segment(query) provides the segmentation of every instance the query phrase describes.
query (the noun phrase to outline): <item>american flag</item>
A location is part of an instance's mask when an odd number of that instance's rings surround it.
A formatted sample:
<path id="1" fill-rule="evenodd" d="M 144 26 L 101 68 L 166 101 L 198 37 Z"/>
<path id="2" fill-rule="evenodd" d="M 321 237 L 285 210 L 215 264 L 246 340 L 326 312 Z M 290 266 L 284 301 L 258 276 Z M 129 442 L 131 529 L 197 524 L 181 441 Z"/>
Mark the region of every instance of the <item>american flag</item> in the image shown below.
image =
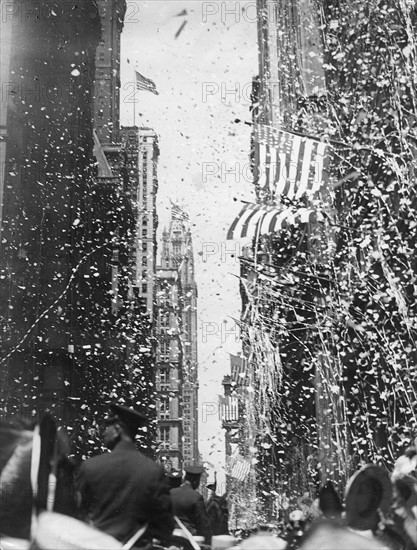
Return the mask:
<path id="1" fill-rule="evenodd" d="M 158 91 L 156 90 L 156 86 L 154 82 L 140 74 L 136 69 L 135 71 L 136 85 L 136 89 L 138 90 L 142 90 L 149 91 L 157 95 L 159 95 Z"/>
<path id="2" fill-rule="evenodd" d="M 231 379 L 233 383 L 239 386 L 249 384 L 248 370 L 248 361 L 246 357 L 239 356 L 230 354 Z"/>
<path id="3" fill-rule="evenodd" d="M 243 482 L 246 478 L 250 472 L 251 466 L 250 462 L 239 455 L 235 456 L 228 457 L 226 468 L 226 471 L 229 476 L 233 478 Z"/>
<path id="4" fill-rule="evenodd" d="M 172 219 L 174 219 L 184 221 L 189 221 L 189 217 L 187 213 L 179 206 L 171 201 L 171 215 Z"/>
<path id="5" fill-rule="evenodd" d="M 308 192 L 313 193 L 319 190 L 323 182 L 326 165 L 328 161 L 328 144 L 319 140 L 275 128 L 267 125 L 257 124 L 254 128 L 255 156 L 255 182 L 261 189 L 268 190 L 273 198 L 277 198 L 282 195 L 292 199 L 298 199 Z"/>
<path id="6" fill-rule="evenodd" d="M 305 208 L 296 209 L 292 208 L 283 209 L 276 206 L 268 206 L 260 204 L 245 203 L 241 211 L 231 225 L 227 234 L 227 239 L 230 240 L 242 238 L 252 238 L 259 235 L 268 234 L 278 231 L 284 227 L 312 222 L 315 218 L 320 221 L 322 218 L 322 214 L 316 210 Z"/>
<path id="7" fill-rule="evenodd" d="M 226 422 L 231 422 L 239 420 L 239 405 L 237 397 L 231 396 L 219 396 L 219 419 Z"/>

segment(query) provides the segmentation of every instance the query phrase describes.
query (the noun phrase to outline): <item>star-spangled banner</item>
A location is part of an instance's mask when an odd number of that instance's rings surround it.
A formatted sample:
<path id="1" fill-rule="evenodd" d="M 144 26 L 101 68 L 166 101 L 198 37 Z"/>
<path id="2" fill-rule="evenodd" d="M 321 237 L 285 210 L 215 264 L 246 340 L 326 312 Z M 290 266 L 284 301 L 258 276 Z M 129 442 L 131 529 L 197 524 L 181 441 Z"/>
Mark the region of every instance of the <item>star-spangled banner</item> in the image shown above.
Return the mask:
<path id="1" fill-rule="evenodd" d="M 152 80 L 145 77 L 136 70 L 135 71 L 136 89 L 138 90 L 142 90 L 149 91 L 159 96 L 159 92 L 157 91 L 155 83 Z"/>
<path id="2" fill-rule="evenodd" d="M 241 386 L 246 386 L 249 384 L 248 367 L 248 359 L 245 357 L 230 354 L 231 379 L 236 385 Z"/>
<path id="3" fill-rule="evenodd" d="M 172 219 L 189 222 L 190 220 L 189 215 L 178 205 L 170 201 L 171 203 L 171 213 Z"/>
<path id="4" fill-rule="evenodd" d="M 287 226 L 293 226 L 314 221 L 314 219 L 323 220 L 323 215 L 319 212 L 313 209 L 305 208 L 299 208 L 296 210 L 292 208 L 283 209 L 277 206 L 269 206 L 261 204 L 245 203 L 243 208 L 231 225 L 227 234 L 227 239 L 230 240 L 242 238 L 252 238 L 256 236 L 273 233 Z"/>
<path id="5" fill-rule="evenodd" d="M 239 455 L 235 456 L 228 457 L 226 468 L 227 475 L 242 482 L 244 481 L 250 472 L 251 466 L 250 462 Z"/>
<path id="6" fill-rule="evenodd" d="M 233 396 L 219 396 L 219 419 L 226 422 L 236 422 L 239 418 L 239 407 L 238 398 Z"/>
<path id="7" fill-rule="evenodd" d="M 325 171 L 329 156 L 329 145 L 317 139 L 296 134 L 266 125 L 256 124 L 254 128 L 255 160 L 255 182 L 261 189 L 268 190 L 274 199 L 284 195 L 290 199 L 299 199 L 306 193 L 314 193 L 319 190 L 326 178 Z"/>

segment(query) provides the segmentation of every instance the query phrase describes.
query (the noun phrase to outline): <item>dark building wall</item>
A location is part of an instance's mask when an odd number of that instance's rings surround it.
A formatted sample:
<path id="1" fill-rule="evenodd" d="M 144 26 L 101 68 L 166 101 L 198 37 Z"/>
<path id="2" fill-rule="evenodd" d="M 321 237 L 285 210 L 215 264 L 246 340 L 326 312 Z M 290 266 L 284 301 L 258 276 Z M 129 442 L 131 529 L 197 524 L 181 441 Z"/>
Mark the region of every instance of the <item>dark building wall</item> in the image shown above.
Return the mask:
<path id="1" fill-rule="evenodd" d="M 102 26 L 102 38 L 98 46 L 96 55 L 95 118 L 95 125 L 97 134 L 101 142 L 105 143 L 117 141 L 120 121 L 119 108 L 120 84 L 120 42 L 126 8 L 126 0 L 97 0 Z"/>
<path id="2" fill-rule="evenodd" d="M 71 387 L 71 358 L 67 346 L 80 344 L 86 326 L 85 305 L 89 290 L 87 273 L 91 208 L 91 178 L 94 171 L 92 123 L 92 104 L 94 92 L 95 52 L 100 34 L 100 23 L 95 2 L 87 0 L 82 3 L 66 2 L 58 9 L 56 3 L 28 1 L 17 5 L 17 10 L 7 22 L 12 27 L 9 83 L 2 82 L 3 97 L 8 103 L 6 174 L 3 205 L 0 290 L 1 342 L 2 402 L 9 405 L 8 413 L 19 407 L 40 408 L 55 405 L 59 416 L 70 414 L 64 406 L 64 397 Z"/>

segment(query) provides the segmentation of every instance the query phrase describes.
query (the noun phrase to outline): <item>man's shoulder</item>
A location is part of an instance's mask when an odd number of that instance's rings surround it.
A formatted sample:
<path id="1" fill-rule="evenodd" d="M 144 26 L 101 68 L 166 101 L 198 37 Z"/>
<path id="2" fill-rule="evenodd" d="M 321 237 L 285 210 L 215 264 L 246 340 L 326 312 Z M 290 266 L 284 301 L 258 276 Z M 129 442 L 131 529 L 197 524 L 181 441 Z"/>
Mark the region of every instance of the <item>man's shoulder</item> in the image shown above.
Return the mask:
<path id="1" fill-rule="evenodd" d="M 81 463 L 80 468 L 81 469 L 88 469 L 91 467 L 95 467 L 98 465 L 106 463 L 109 459 L 111 455 L 111 453 L 103 453 L 98 455 L 88 458 Z"/>
<path id="2" fill-rule="evenodd" d="M 129 471 L 137 471 L 142 477 L 146 477 L 153 480 L 163 477 L 163 468 L 139 451 L 130 449 L 117 452 L 104 453 L 88 459 L 81 464 L 80 468 L 80 472 L 88 473 L 113 470 L 111 468 L 125 468 Z"/>
<path id="3" fill-rule="evenodd" d="M 197 491 L 193 489 L 190 485 L 185 484 L 177 488 L 175 488 L 171 490 L 171 494 L 184 496 L 191 500 L 195 500 L 196 501 L 201 499 L 204 500 L 202 495 Z"/>

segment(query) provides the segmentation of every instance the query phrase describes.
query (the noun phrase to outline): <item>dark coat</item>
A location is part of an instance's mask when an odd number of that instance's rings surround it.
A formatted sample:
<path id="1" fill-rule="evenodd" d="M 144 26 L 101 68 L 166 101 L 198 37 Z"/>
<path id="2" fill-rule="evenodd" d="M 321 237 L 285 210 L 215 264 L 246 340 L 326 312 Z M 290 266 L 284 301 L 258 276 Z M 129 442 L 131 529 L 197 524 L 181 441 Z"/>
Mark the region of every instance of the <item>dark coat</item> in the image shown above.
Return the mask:
<path id="1" fill-rule="evenodd" d="M 118 443 L 111 453 L 106 453 L 85 461 L 80 468 L 77 481 L 77 489 L 81 497 L 81 506 L 85 513 L 87 521 L 94 526 L 121 541 L 125 541 L 146 523 L 149 523 L 151 535 L 162 538 L 170 535 L 175 525 L 172 513 L 172 508 L 168 485 L 163 469 L 141 453 L 137 451 L 133 442 L 122 442 Z"/>
<path id="2" fill-rule="evenodd" d="M 206 545 L 211 543 L 212 533 L 203 497 L 199 492 L 193 489 L 190 483 L 187 481 L 180 487 L 171 489 L 171 495 L 174 514 L 179 518 L 193 535 L 204 536 Z"/>
<path id="3" fill-rule="evenodd" d="M 216 495 L 212 495 L 208 501 L 206 507 L 209 520 L 212 529 L 213 535 L 229 535 L 228 522 L 228 515 L 227 502 L 225 496 L 221 497 Z"/>

